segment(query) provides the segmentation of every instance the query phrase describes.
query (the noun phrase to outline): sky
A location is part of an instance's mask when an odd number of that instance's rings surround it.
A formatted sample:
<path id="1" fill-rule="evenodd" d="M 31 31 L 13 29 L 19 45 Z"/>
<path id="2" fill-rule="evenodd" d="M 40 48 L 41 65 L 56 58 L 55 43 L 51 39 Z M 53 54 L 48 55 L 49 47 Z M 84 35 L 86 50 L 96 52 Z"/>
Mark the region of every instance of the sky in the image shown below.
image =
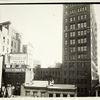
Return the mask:
<path id="1" fill-rule="evenodd" d="M 13 27 L 23 34 L 23 43 L 28 43 L 28 42 L 32 43 L 32 44 L 34 48 L 33 52 L 34 58 L 34 60 L 39 60 L 43 68 L 44 67 L 55 66 L 53 65 L 57 62 L 62 62 L 62 41 L 63 25 L 62 27 L 63 19 L 63 6 L 60 4 L 50 4 L 45 5 L 41 4 L 42 5 L 38 5 L 34 4 L 36 5 L 0 5 L 0 9 L 1 15 L 0 19 L 3 21 L 8 21 L 8 20 L 12 22 Z M 98 4 L 97 4 L 93 7 L 95 8 L 95 12 L 97 24 L 98 30 L 98 50 L 99 52 L 100 50 L 99 42 L 100 34 L 99 36 L 100 28 L 99 30 L 100 22 L 100 14 L 98 10 L 100 9 L 100 5 Z M 100 65 L 99 62 L 100 62 L 99 57 L 100 53 L 98 52 L 98 66 Z"/>
<path id="2" fill-rule="evenodd" d="M 5 21 L 10 20 L 12 23 L 13 27 L 23 34 L 23 41 L 24 43 L 31 42 L 34 48 L 33 52 L 34 58 L 35 60 L 39 60 L 42 66 L 42 67 L 55 66 L 53 65 L 57 62 L 61 62 L 62 58 L 62 19 L 62 5 L 45 5 L 41 4 L 43 5 L 8 5 L 4 6 L 0 5 L 1 17 L 2 21 Z"/>

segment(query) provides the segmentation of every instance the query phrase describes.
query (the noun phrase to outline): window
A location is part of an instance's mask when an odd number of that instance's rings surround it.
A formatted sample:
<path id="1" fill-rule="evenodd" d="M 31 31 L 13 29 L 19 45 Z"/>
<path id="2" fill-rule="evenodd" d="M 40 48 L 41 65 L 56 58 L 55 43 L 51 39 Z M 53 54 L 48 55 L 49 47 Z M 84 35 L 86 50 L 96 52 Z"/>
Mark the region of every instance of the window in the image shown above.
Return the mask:
<path id="1" fill-rule="evenodd" d="M 75 32 L 73 32 L 73 38 L 75 36 Z"/>
<path id="2" fill-rule="evenodd" d="M 63 97 L 67 97 L 67 94 L 63 94 Z"/>
<path id="3" fill-rule="evenodd" d="M 16 42 L 14 46 L 16 49 Z"/>
<path id="4" fill-rule="evenodd" d="M 67 33 L 65 33 L 65 37 L 67 37 Z"/>
<path id="5" fill-rule="evenodd" d="M 80 36 L 80 31 L 78 31 L 78 36 Z"/>
<path id="6" fill-rule="evenodd" d="M 13 41 L 11 41 L 11 46 L 13 46 Z"/>
<path id="7" fill-rule="evenodd" d="M 65 26 L 65 30 L 67 30 L 67 26 Z"/>
<path id="8" fill-rule="evenodd" d="M 37 97 L 37 91 L 33 91 L 33 97 Z"/>
<path id="9" fill-rule="evenodd" d="M 7 43 L 9 46 L 9 39 L 7 39 Z"/>
<path id="10" fill-rule="evenodd" d="M 81 28 L 83 28 L 83 23 L 81 23 Z"/>
<path id="11" fill-rule="evenodd" d="M 81 35 L 83 35 L 83 31 L 81 31 Z"/>
<path id="12" fill-rule="evenodd" d="M 73 47 L 73 52 L 75 52 L 75 47 Z"/>
<path id="13" fill-rule="evenodd" d="M 65 19 L 65 22 L 67 22 L 67 19 Z"/>
<path id="14" fill-rule="evenodd" d="M 7 47 L 7 54 L 9 50 Z"/>
<path id="15" fill-rule="evenodd" d="M 3 41 L 5 44 L 5 37 L 3 37 Z"/>
<path id="16" fill-rule="evenodd" d="M 84 38 L 84 43 L 87 43 L 87 38 Z"/>
<path id="17" fill-rule="evenodd" d="M 87 17 L 87 15 L 84 15 L 85 20 Z"/>
<path id="18" fill-rule="evenodd" d="M 81 43 L 83 43 L 83 39 L 81 39 Z"/>
<path id="19" fill-rule="evenodd" d="M 84 46 L 84 51 L 87 51 L 87 46 Z"/>
<path id="20" fill-rule="evenodd" d="M 70 40 L 70 44 L 72 44 L 72 40 Z"/>
<path id="21" fill-rule="evenodd" d="M 41 92 L 41 97 L 45 97 L 45 92 Z"/>
<path id="22" fill-rule="evenodd" d="M 83 54 L 81 54 L 81 58 L 83 59 Z"/>
<path id="23" fill-rule="evenodd" d="M 82 10 L 82 8 L 80 8 L 80 13 Z"/>
<path id="24" fill-rule="evenodd" d="M 87 25 L 85 21 L 84 23 L 84 27 L 87 27 Z"/>
<path id="25" fill-rule="evenodd" d="M 68 7 L 66 6 L 65 6 L 66 8 Z"/>
<path id="26" fill-rule="evenodd" d="M 84 7 L 84 10 L 87 10 L 87 7 Z"/>
<path id="27" fill-rule="evenodd" d="M 80 55 L 78 55 L 78 59 L 80 59 Z"/>
<path id="28" fill-rule="evenodd" d="M 70 52 L 75 52 L 76 51 L 75 47 L 70 47 Z"/>
<path id="29" fill-rule="evenodd" d="M 83 51 L 83 47 L 81 47 L 81 51 Z"/>
<path id="30" fill-rule="evenodd" d="M 70 10 L 69 14 L 70 13 L 71 14 L 75 13 L 75 10 L 74 9 Z"/>
<path id="31" fill-rule="evenodd" d="M 80 7 L 82 8 L 78 8 L 78 12 L 85 11 L 87 10 L 87 7 Z"/>
<path id="32" fill-rule="evenodd" d="M 72 47 L 70 47 L 70 52 L 73 52 Z"/>
<path id="33" fill-rule="evenodd" d="M 78 39 L 78 44 L 80 44 L 80 39 Z"/>
<path id="34" fill-rule="evenodd" d="M 80 47 L 78 47 L 78 51 L 80 51 Z"/>
<path id="35" fill-rule="evenodd" d="M 75 21 L 75 17 L 71 17 L 70 20 L 70 22 Z"/>
<path id="36" fill-rule="evenodd" d="M 80 15 L 82 16 L 78 16 L 78 20 L 82 19 L 81 20 L 88 18 L 87 17 L 87 15 Z"/>
<path id="37" fill-rule="evenodd" d="M 56 97 L 60 97 L 60 93 L 56 93 Z"/>
<path id="38" fill-rule="evenodd" d="M 88 34 L 87 33 L 86 29 L 85 31 L 84 29 L 84 35 Z"/>
<path id="39" fill-rule="evenodd" d="M 70 94 L 70 97 L 74 97 L 74 94 Z"/>
<path id="40" fill-rule="evenodd" d="M 78 30 L 80 27 L 80 22 L 78 25 Z"/>
<path id="41" fill-rule="evenodd" d="M 72 30 L 72 25 L 70 25 L 70 29 Z"/>
<path id="42" fill-rule="evenodd" d="M 74 36 L 73 35 L 72 31 L 71 33 L 70 31 L 70 37 Z"/>
<path id="43" fill-rule="evenodd" d="M 73 40 L 73 44 L 75 44 L 75 40 Z"/>
<path id="44" fill-rule="evenodd" d="M 74 40 L 70 40 L 70 44 L 73 45 L 71 44 L 75 44 L 75 40 L 73 39 Z"/>
<path id="45" fill-rule="evenodd" d="M 83 15 L 81 15 L 81 21 L 83 19 Z"/>
<path id="46" fill-rule="evenodd" d="M 78 20 L 80 20 L 80 16 L 78 16 Z"/>
<path id="47" fill-rule="evenodd" d="M 70 32 L 70 37 L 74 37 L 75 36 L 75 32 Z"/>
<path id="48" fill-rule="evenodd" d="M 75 24 L 71 24 L 73 25 L 70 25 L 70 29 L 73 30 L 71 29 L 75 29 Z"/>
<path id="49" fill-rule="evenodd" d="M 67 40 L 65 40 L 65 45 L 67 45 Z"/>
<path id="50" fill-rule="evenodd" d="M 75 21 L 75 17 L 73 17 L 73 21 Z"/>
<path id="51" fill-rule="evenodd" d="M 72 22 L 72 18 L 70 18 L 70 22 Z"/>
<path id="52" fill-rule="evenodd" d="M 75 24 L 73 24 L 73 29 L 75 29 Z"/>
<path id="53" fill-rule="evenodd" d="M 80 9 L 78 7 L 78 12 L 80 12 Z"/>
<path id="54" fill-rule="evenodd" d="M 87 55 L 85 54 L 84 53 L 84 58 L 87 59 Z"/>
<path id="55" fill-rule="evenodd" d="M 3 53 L 5 51 L 5 47 L 3 45 Z"/>
<path id="56" fill-rule="evenodd" d="M 67 11 L 66 10 L 65 15 L 67 15 Z"/>
<path id="57" fill-rule="evenodd" d="M 82 28 L 86 28 L 87 26 L 86 22 L 82 23 L 79 23 L 78 25 L 78 29 Z"/>
<path id="58" fill-rule="evenodd" d="M 75 44 L 75 40 L 73 40 L 73 44 Z"/>
<path id="59" fill-rule="evenodd" d="M 49 93 L 49 97 L 53 97 L 53 93 Z"/>
<path id="60" fill-rule="evenodd" d="M 75 60 L 75 55 L 71 55 L 70 58 L 70 60 Z"/>
<path id="61" fill-rule="evenodd" d="M 30 91 L 26 91 L 25 94 L 26 96 L 30 96 Z"/>

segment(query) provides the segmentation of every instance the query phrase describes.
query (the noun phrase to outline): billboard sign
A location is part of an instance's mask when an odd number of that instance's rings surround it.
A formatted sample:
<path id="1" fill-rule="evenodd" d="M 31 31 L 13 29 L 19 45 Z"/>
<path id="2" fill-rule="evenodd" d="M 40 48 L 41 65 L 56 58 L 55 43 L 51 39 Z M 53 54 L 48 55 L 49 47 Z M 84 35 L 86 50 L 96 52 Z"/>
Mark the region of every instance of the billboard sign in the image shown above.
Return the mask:
<path id="1" fill-rule="evenodd" d="M 27 56 L 27 54 L 10 54 L 10 64 L 13 65 L 13 64 L 16 65 L 27 65 L 27 59 L 28 61 Z"/>
<path id="2" fill-rule="evenodd" d="M 25 72 L 25 69 L 23 68 L 7 68 L 6 67 L 5 72 Z"/>

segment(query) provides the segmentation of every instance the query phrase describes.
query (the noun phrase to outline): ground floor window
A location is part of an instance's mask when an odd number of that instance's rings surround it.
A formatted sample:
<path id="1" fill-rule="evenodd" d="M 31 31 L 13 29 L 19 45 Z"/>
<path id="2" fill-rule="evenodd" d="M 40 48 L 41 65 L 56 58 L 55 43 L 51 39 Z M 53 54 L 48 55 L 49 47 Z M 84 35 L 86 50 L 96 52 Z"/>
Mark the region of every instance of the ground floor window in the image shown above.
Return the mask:
<path id="1" fill-rule="evenodd" d="M 41 92 L 41 97 L 45 97 L 45 92 Z"/>
<path id="2" fill-rule="evenodd" d="M 37 92 L 35 91 L 33 91 L 33 97 L 38 97 Z"/>
<path id="3" fill-rule="evenodd" d="M 53 97 L 53 94 L 51 93 L 49 93 L 49 97 Z"/>
<path id="4" fill-rule="evenodd" d="M 56 93 L 56 97 L 60 97 L 60 93 Z"/>
<path id="5" fill-rule="evenodd" d="M 67 94 L 63 94 L 63 97 L 67 97 Z"/>
<path id="6" fill-rule="evenodd" d="M 70 94 L 70 97 L 74 97 L 74 94 Z"/>
<path id="7" fill-rule="evenodd" d="M 30 91 L 25 91 L 25 95 L 27 96 L 30 96 Z"/>

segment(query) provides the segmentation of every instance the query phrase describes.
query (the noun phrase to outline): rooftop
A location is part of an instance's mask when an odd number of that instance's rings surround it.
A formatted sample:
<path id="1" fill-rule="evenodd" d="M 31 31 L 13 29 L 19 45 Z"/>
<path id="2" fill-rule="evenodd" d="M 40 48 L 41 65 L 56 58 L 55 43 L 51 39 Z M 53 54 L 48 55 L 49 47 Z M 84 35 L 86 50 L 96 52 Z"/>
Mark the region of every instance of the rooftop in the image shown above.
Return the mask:
<path id="1" fill-rule="evenodd" d="M 48 85 L 48 88 L 51 89 L 76 89 L 75 85 L 73 85 L 65 84 L 67 85 L 63 84 L 55 84 L 51 85 Z"/>
<path id="2" fill-rule="evenodd" d="M 50 82 L 46 81 L 33 81 L 33 82 L 28 84 L 26 83 L 25 82 L 25 87 L 26 87 L 30 88 L 29 87 L 33 88 L 37 88 L 41 87 L 44 88 L 42 87 L 49 89 L 66 89 L 64 90 L 69 89 L 76 89 L 76 86 L 75 85 L 65 84 L 67 85 L 63 84 L 55 84 L 49 85 L 48 83 Z"/>
<path id="3" fill-rule="evenodd" d="M 1 25 L 11 24 L 11 22 L 10 21 L 6 21 L 1 23 L 0 24 Z"/>

